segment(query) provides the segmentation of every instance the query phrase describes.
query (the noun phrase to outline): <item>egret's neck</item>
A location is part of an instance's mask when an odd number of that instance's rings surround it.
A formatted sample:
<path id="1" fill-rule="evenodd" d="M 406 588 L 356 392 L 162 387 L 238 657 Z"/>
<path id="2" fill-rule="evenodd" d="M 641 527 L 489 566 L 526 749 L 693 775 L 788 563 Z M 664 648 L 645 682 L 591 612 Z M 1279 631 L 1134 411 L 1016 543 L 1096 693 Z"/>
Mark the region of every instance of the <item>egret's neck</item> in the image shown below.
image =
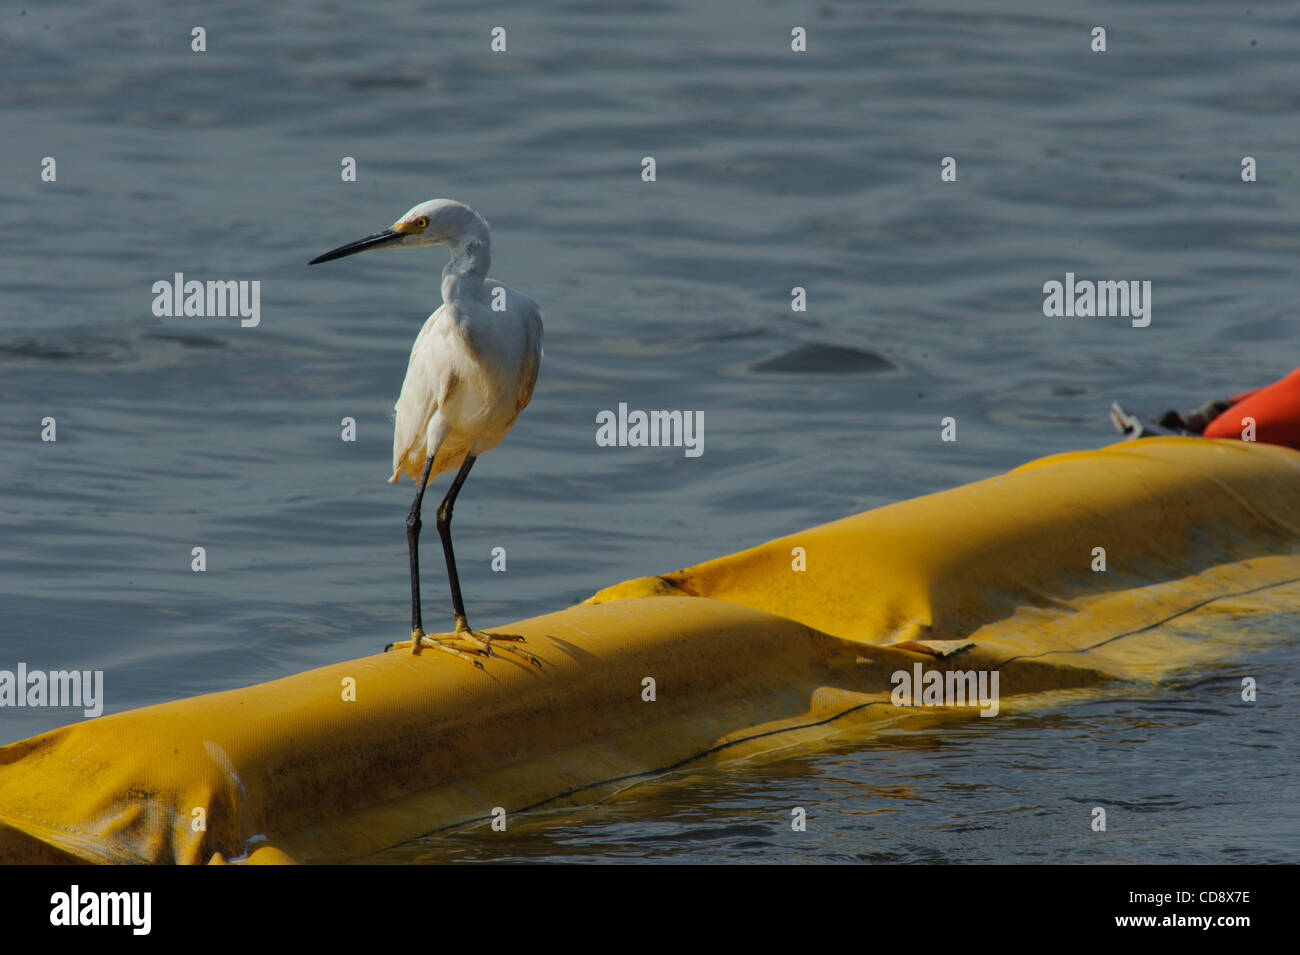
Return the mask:
<path id="1" fill-rule="evenodd" d="M 490 265 L 490 240 L 486 225 L 472 227 L 451 249 L 451 257 L 443 272 L 442 290 L 444 302 L 460 297 L 480 297 L 484 281 Z"/>

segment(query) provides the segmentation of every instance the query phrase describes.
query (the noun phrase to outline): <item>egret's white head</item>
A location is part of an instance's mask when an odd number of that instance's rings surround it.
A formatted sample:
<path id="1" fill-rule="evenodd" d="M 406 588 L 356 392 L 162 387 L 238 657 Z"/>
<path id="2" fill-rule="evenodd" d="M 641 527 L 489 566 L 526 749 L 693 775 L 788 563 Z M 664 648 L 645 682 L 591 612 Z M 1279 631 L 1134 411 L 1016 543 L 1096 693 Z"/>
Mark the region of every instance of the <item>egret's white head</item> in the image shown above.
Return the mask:
<path id="1" fill-rule="evenodd" d="M 312 260 L 307 264 L 317 264 L 371 249 L 416 248 L 441 244 L 456 248 L 472 243 L 482 243 L 485 248 L 489 241 L 489 227 L 485 220 L 465 204 L 449 199 L 433 199 L 418 204 L 406 212 L 388 229 L 336 248 Z"/>

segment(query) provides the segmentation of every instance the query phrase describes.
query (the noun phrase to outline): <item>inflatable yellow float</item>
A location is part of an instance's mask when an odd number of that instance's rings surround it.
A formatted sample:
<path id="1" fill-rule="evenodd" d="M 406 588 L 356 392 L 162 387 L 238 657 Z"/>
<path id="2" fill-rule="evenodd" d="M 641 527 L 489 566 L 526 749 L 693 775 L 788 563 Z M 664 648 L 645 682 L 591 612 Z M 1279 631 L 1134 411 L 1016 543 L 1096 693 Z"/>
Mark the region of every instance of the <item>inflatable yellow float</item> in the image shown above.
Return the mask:
<path id="1" fill-rule="evenodd" d="M 1158 679 L 1176 669 L 1243 652 L 1233 627 L 1238 616 L 1300 608 L 1300 453 L 1280 447 L 1201 439 L 1157 438 L 1037 460 L 998 477 L 858 514 L 680 571 L 618 584 L 569 609 L 512 624 L 544 666 L 497 656 L 481 672 L 443 653 L 389 652 L 331 665 L 275 681 L 86 720 L 0 748 L 0 861 L 117 863 L 322 862 L 357 858 L 438 829 L 541 807 L 580 805 L 676 767 L 729 760 L 878 727 L 918 727 L 1042 704 L 1046 692 Z"/>

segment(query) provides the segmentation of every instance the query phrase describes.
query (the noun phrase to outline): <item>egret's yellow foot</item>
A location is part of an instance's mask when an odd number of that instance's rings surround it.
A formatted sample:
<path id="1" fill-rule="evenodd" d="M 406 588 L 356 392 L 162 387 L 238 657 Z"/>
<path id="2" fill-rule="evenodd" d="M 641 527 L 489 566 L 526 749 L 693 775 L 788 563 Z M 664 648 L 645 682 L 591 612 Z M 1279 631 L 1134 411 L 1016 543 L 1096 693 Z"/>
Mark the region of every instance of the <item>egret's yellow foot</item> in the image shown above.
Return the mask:
<path id="1" fill-rule="evenodd" d="M 413 654 L 419 654 L 422 648 L 431 648 L 441 650 L 472 664 L 479 669 L 483 669 L 483 664 L 471 654 L 491 655 L 487 649 L 478 647 L 475 642 L 465 641 L 455 634 L 425 634 L 419 630 L 414 630 L 410 642 Z M 405 642 L 393 646 L 405 646 Z"/>
<path id="2" fill-rule="evenodd" d="M 493 655 L 494 651 L 493 644 L 498 642 L 505 644 L 495 648 L 512 654 L 541 668 L 541 662 L 529 652 L 510 645 L 512 643 L 526 643 L 524 636 L 513 634 L 472 630 L 464 618 L 457 618 L 455 632 L 447 636 L 465 641 L 488 655 Z"/>

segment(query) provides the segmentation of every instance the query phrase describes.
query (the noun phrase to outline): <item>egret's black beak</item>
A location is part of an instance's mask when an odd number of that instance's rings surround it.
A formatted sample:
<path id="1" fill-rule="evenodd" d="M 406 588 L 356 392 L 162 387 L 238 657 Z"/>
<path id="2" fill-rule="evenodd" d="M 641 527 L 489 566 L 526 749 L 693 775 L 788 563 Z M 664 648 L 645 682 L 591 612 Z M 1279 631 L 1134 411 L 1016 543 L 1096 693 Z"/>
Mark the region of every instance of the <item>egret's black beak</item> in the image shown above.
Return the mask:
<path id="1" fill-rule="evenodd" d="M 317 257 L 310 261 L 309 265 L 320 263 L 347 256 L 373 248 L 382 248 L 400 243 L 405 234 L 389 229 L 336 248 Z"/>

